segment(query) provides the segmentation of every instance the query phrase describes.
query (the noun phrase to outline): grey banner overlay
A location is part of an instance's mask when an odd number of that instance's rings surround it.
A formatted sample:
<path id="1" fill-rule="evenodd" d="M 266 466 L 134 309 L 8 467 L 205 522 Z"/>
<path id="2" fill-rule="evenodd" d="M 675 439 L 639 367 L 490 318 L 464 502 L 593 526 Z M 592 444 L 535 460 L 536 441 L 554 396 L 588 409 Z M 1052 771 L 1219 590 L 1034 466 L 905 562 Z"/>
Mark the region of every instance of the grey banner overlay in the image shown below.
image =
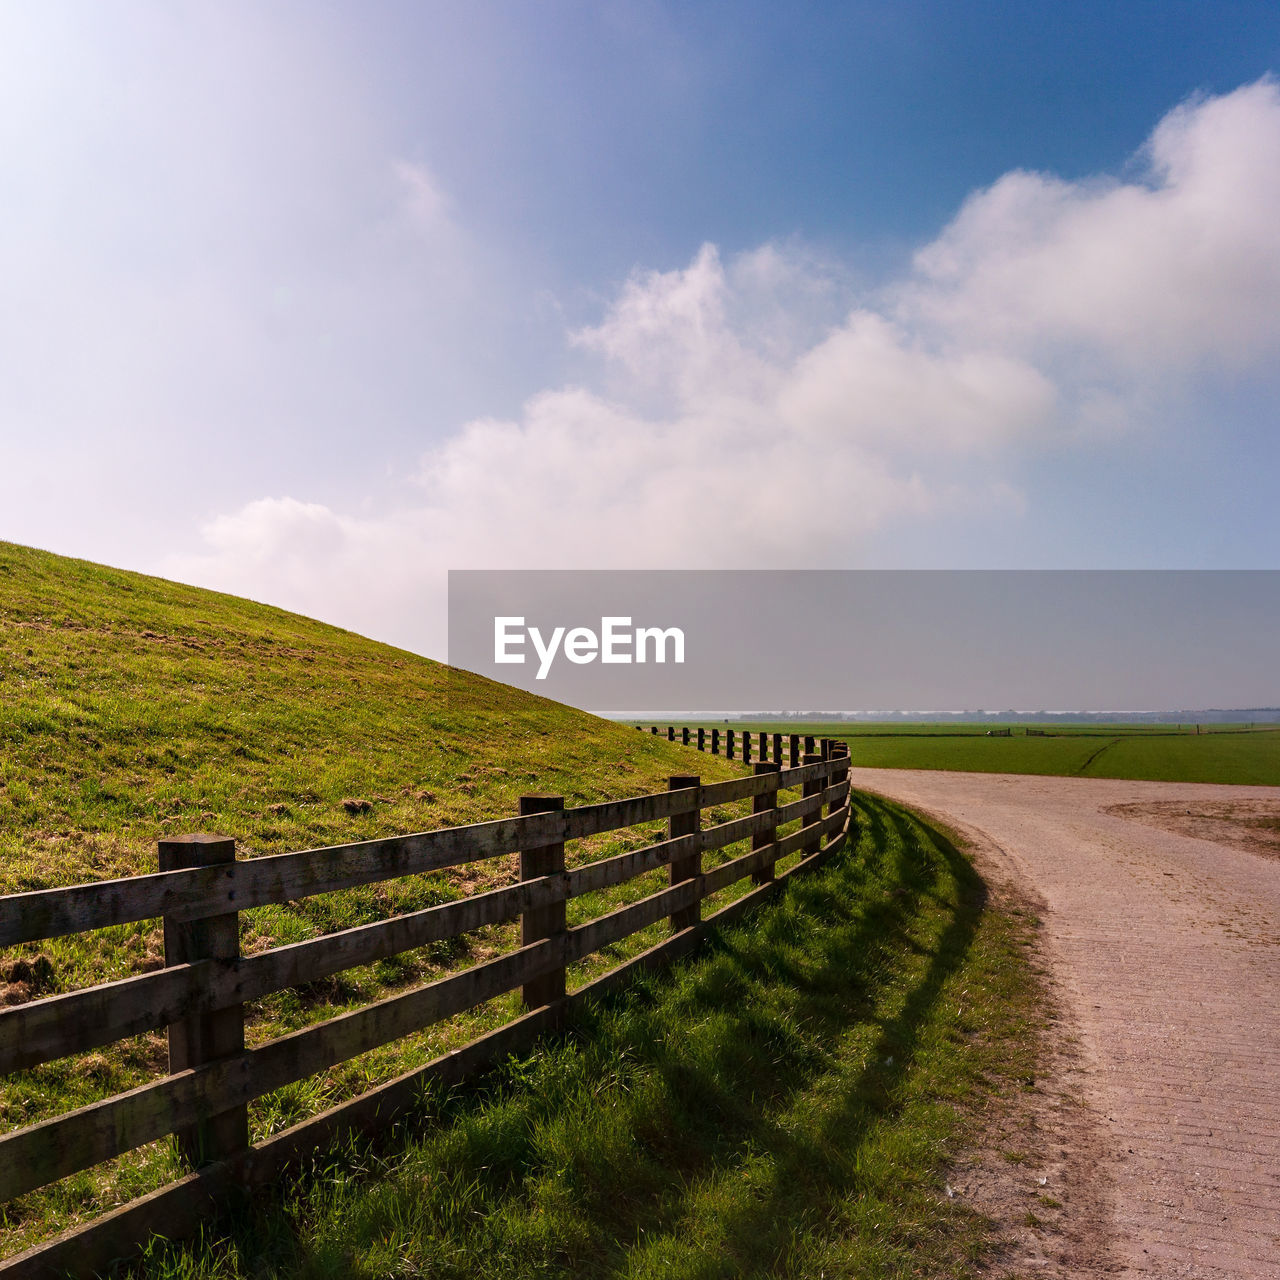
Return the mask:
<path id="1" fill-rule="evenodd" d="M 449 664 L 588 710 L 634 716 L 668 713 L 768 711 L 1146 710 L 1259 707 L 1280 705 L 1280 571 L 454 571 L 449 574 Z M 676 663 L 673 635 L 665 638 L 666 662 L 656 662 L 656 637 L 643 640 L 646 662 L 635 662 L 636 628 L 680 629 L 685 661 Z M 505 625 L 507 655 L 524 654 L 524 664 L 495 662 L 495 618 L 525 619 Z M 545 653 L 558 628 L 565 628 L 549 661 L 540 658 L 529 632 L 536 627 Z M 600 661 L 605 629 L 613 631 L 612 656 L 633 661 Z M 578 662 L 566 659 L 563 641 L 581 627 L 573 646 Z"/>

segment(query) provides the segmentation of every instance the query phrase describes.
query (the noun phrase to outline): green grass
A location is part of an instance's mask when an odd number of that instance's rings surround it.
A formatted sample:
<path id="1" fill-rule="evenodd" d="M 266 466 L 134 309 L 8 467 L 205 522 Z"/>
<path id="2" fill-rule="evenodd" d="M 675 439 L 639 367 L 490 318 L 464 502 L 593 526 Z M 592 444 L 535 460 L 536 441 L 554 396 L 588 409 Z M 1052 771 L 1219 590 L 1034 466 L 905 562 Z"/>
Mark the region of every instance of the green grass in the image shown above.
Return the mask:
<path id="1" fill-rule="evenodd" d="M 242 858 L 512 815 L 522 792 L 560 792 L 571 805 L 664 789 L 669 774 L 689 772 L 689 753 L 614 724 L 292 614 L 243 600 L 0 543 L 0 894 L 153 871 L 159 837 L 203 830 L 235 837 Z M 506 858 L 244 913 L 241 946 L 248 953 L 447 900 L 513 879 L 514 859 Z M 433 946 L 257 1002 L 248 1010 L 251 1045 L 511 946 L 511 925 Z M 0 952 L 0 1001 L 11 1004 L 141 972 L 164 963 L 159 921 L 149 921 Z M 25 1125 L 152 1079 L 166 1071 L 165 1037 L 153 1032 L 99 1053 L 71 1057 L 0 1080 L 0 1127 Z M 516 1008 L 510 997 L 265 1098 L 251 1108 L 252 1135 L 259 1139 L 505 1020 Z M 0 1224 L 0 1256 L 174 1177 L 179 1170 L 168 1143 L 159 1143 L 4 1206 Z M 579 862 L 651 841 L 653 827 L 577 842 L 572 855 Z M 734 776 L 736 768 L 710 759 L 697 764 L 707 779 Z M 581 900 L 574 909 L 602 911 L 626 893 Z M 626 887 L 629 894 L 653 891 L 651 877 Z M 580 966 L 577 982 L 607 961 Z"/>
<path id="2" fill-rule="evenodd" d="M 1009 727 L 986 724 L 883 724 L 816 721 L 804 724 L 745 721 L 715 726 L 724 729 L 810 734 L 848 742 L 855 767 L 955 770 L 1280 786 L 1280 726 L 1206 725 L 1198 735 L 1192 727 L 1129 725 L 1013 725 L 1010 737 L 988 736 L 987 729 Z"/>
<path id="3" fill-rule="evenodd" d="M 416 1125 L 375 1148 L 352 1146 L 273 1199 L 238 1204 L 226 1225 L 194 1248 L 154 1247 L 143 1273 L 154 1280 L 246 1277 L 497 1277 L 963 1276 L 975 1274 L 987 1240 L 987 1224 L 943 1193 L 948 1161 L 973 1140 L 992 1097 L 1021 1090 L 1036 1073 L 1034 1044 L 1043 1015 L 1024 955 L 1034 922 L 991 906 L 970 865 L 942 834 L 884 801 L 861 799 L 859 843 L 821 872 L 794 882 L 781 902 L 720 935 L 696 958 L 598 1008 L 572 1033 L 470 1088 L 425 1095 Z"/>
<path id="4" fill-rule="evenodd" d="M 1280 729 L 1252 734 L 1190 736 L 1172 740 L 1140 739 L 1118 740 L 1089 764 L 1087 771 L 1090 776 L 1181 781 L 1225 782 L 1275 786 L 1280 784 Z"/>

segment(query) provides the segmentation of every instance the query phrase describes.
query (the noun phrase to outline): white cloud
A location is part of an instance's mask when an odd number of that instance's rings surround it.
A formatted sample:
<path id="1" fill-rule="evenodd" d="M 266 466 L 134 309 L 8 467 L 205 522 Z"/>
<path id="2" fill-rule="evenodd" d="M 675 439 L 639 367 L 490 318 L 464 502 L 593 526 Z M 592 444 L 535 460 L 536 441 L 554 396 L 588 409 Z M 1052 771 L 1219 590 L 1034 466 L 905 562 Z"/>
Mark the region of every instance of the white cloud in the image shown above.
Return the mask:
<path id="1" fill-rule="evenodd" d="M 1031 425 L 1049 422 L 1055 413 L 1056 393 L 1052 382 L 1031 365 L 998 349 L 949 345 L 941 352 L 926 347 L 905 327 L 871 311 L 859 310 L 839 329 L 796 363 L 778 399 L 782 418 L 799 439 L 857 441 L 893 455 L 961 454 L 1002 445 L 1024 433 Z"/>
<path id="2" fill-rule="evenodd" d="M 1221 98 L 1191 101 L 1169 114 L 1151 136 L 1140 177 L 1073 182 L 1017 171 L 972 195 L 935 241 L 918 251 L 909 275 L 855 302 L 841 321 L 826 324 L 833 298 L 847 289 L 840 271 L 794 247 L 766 246 L 725 263 L 710 244 L 683 270 L 636 272 L 599 324 L 571 335 L 572 343 L 602 359 L 600 384 L 545 391 L 531 398 L 516 420 L 473 420 L 428 455 L 396 512 L 354 517 L 288 499 L 254 503 L 211 524 L 206 555 L 170 562 L 176 575 L 259 594 L 419 647 L 440 652 L 440 588 L 446 568 L 835 566 L 857 563 L 864 537 L 897 521 L 979 508 L 1017 513 L 1022 503 L 1015 476 L 1017 461 L 1046 448 L 1105 447 L 1105 437 L 1157 422 L 1169 389 L 1199 374 L 1266 373 L 1280 354 L 1280 89 L 1269 78 Z M 445 217 L 428 174 L 401 173 L 423 218 Z"/>
<path id="3" fill-rule="evenodd" d="M 1098 378 L 1163 380 L 1178 370 L 1212 367 L 1242 368 L 1274 353 L 1280 338 L 1280 86 L 1269 77 L 1224 97 L 1185 104 L 1164 117 L 1145 149 L 1147 168 L 1140 181 L 1068 183 L 1043 175 L 1015 171 L 970 198 L 938 239 L 917 254 L 915 276 L 895 290 L 894 312 L 905 324 L 940 341 L 990 345 L 1034 359 L 1050 370 L 1084 354 Z"/>
<path id="4" fill-rule="evenodd" d="M 449 224 L 447 199 L 433 175 L 422 164 L 401 160 L 394 163 L 394 172 L 403 189 L 406 206 L 413 220 L 422 230 L 431 233 Z"/>

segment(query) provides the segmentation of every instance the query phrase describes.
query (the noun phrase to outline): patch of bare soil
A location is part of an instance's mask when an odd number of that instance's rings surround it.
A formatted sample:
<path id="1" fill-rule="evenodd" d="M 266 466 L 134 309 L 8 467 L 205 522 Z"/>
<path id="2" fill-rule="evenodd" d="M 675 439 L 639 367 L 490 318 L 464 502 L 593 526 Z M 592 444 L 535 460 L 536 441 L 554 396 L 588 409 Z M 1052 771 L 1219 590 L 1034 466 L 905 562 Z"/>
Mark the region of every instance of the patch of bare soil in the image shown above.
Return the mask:
<path id="1" fill-rule="evenodd" d="M 1000 1278 L 1039 1276 L 1068 1280 L 1104 1275 L 1119 1270 L 1112 1239 L 1112 1185 L 1103 1168 L 1104 1138 L 1098 1115 L 1086 1101 L 1086 1078 L 1095 1068 L 1088 1062 L 1047 954 L 1042 924 L 1046 904 L 1012 869 L 997 847 L 961 836 L 988 885 L 992 906 L 1036 920 L 1029 957 L 1042 987 L 1046 1017 L 1038 1048 L 1038 1074 L 1013 1095 L 993 1099 L 982 1122 L 982 1142 L 956 1162 L 949 1176 L 948 1192 L 993 1223 L 997 1245 L 983 1272 Z"/>
<path id="2" fill-rule="evenodd" d="M 1200 801 L 1189 806 L 1184 801 L 1167 801 L 1117 804 L 1106 807 L 1103 812 L 1171 832 L 1246 850 L 1267 857 L 1280 859 L 1280 798 L 1222 801 Z"/>

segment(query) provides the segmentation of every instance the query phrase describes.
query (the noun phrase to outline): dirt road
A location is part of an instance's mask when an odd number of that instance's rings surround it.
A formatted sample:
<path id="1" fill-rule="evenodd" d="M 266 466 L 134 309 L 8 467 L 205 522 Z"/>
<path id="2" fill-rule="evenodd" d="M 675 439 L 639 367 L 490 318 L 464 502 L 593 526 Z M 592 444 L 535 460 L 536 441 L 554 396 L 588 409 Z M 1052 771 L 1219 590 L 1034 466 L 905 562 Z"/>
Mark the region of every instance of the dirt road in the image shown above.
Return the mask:
<path id="1" fill-rule="evenodd" d="M 1083 1042 L 1086 1101 L 1095 1112 L 1102 1148 L 1099 1167 L 1112 1183 L 1113 1251 L 1121 1276 L 1280 1277 L 1280 846 L 1280 789 L 942 772 L 854 769 L 854 785 L 937 815 L 1018 876 L 1045 902 L 1046 953 L 1067 1011 Z"/>

